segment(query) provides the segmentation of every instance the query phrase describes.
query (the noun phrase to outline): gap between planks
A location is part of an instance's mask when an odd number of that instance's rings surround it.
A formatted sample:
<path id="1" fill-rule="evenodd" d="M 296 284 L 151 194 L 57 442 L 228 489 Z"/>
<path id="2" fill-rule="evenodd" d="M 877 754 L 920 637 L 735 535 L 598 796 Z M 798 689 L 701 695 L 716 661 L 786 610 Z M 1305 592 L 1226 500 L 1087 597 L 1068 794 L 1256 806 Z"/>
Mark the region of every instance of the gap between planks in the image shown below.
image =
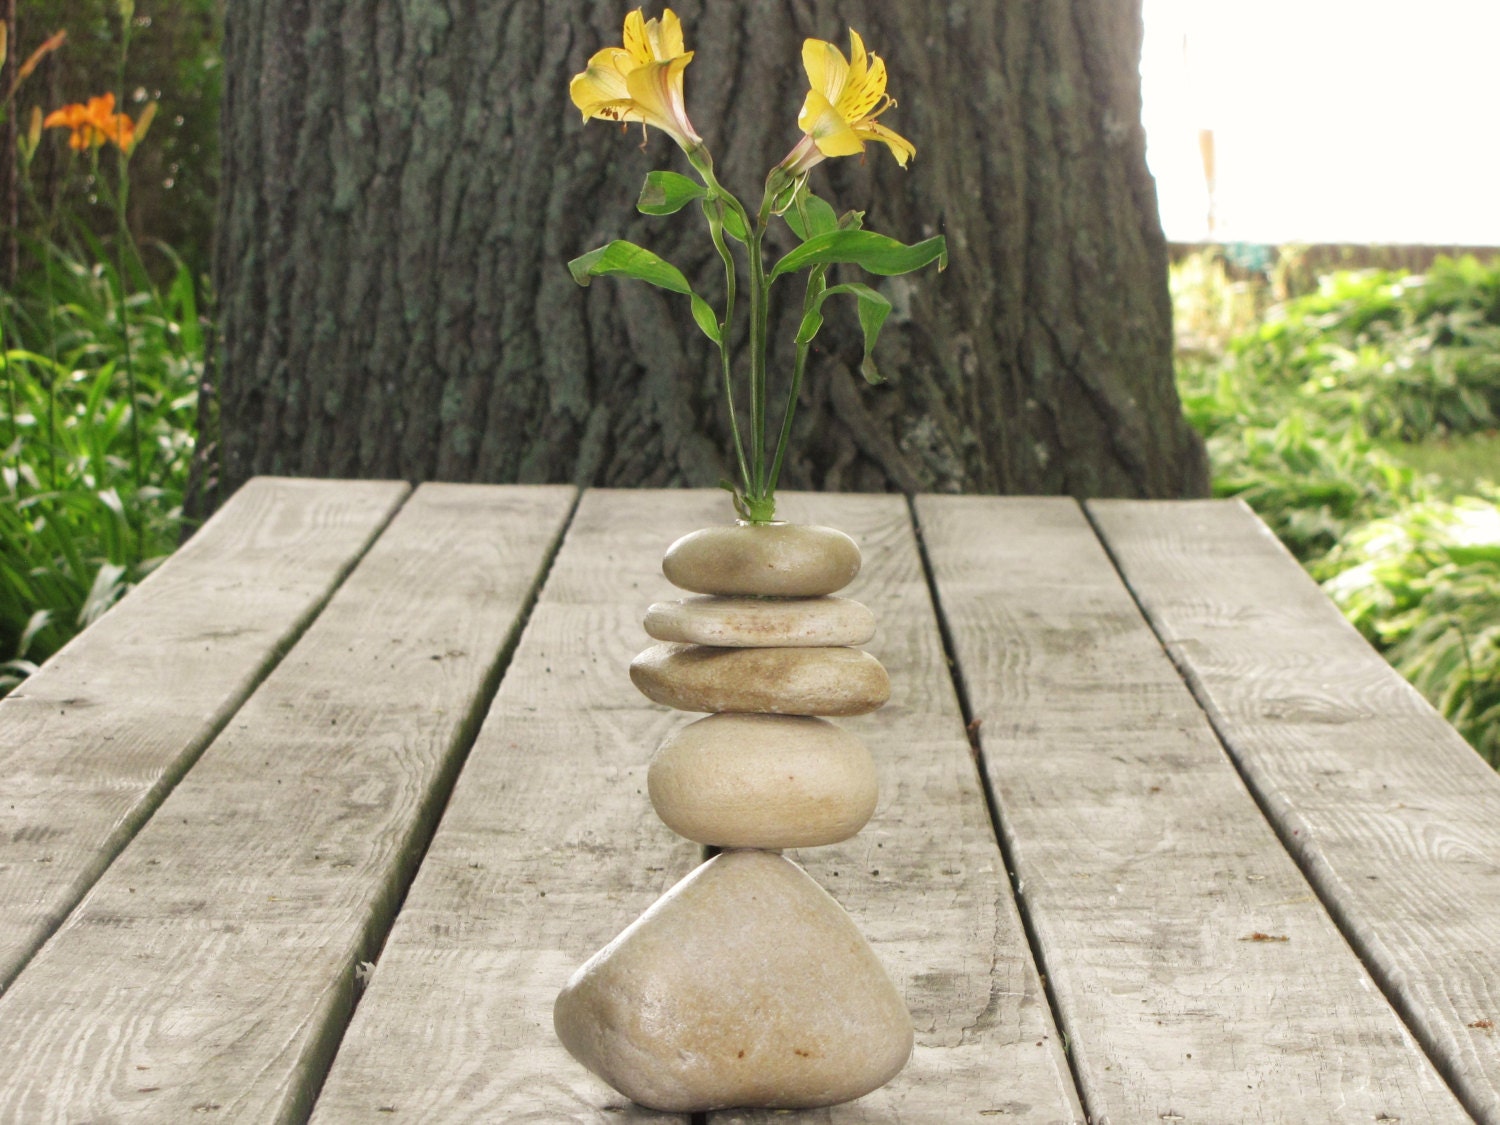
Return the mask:
<path id="1" fill-rule="evenodd" d="M 457 782 L 507 672 L 581 502 L 583 490 L 575 489 L 571 502 L 558 527 L 518 611 L 511 630 L 475 696 L 474 702 L 461 722 L 455 738 L 456 750 L 447 767 L 434 782 L 432 814 L 419 826 L 411 850 L 414 855 L 399 886 L 388 914 L 377 921 L 368 961 L 361 963 L 367 973 L 374 973 L 391 932 L 434 839 Z M 318 1073 L 310 1076 L 305 1105 L 315 1106 L 331 1065 L 365 992 L 363 981 L 354 991 L 351 1004 L 339 1022 L 328 1029 L 323 1064 Z"/>
<path id="2" fill-rule="evenodd" d="M 365 538 L 329 572 L 325 586 L 294 613 L 282 633 L 272 638 L 238 684 L 221 689 L 204 683 L 205 692 L 224 691 L 217 700 L 194 700 L 212 705 L 212 713 L 161 761 L 158 776 L 118 819 L 87 862 L 80 864 L 70 886 L 56 894 L 41 928 L 7 953 L 0 940 L 0 996 L 10 987 L 139 832 L 143 830 L 181 780 L 315 622 L 349 576 L 410 498 L 412 489 L 400 482 L 371 482 L 362 489 L 399 488 L 368 527 L 360 527 Z M 240 509 L 279 505 L 317 507 L 327 483 L 261 476 L 249 482 L 226 501 L 176 553 L 123 598 L 98 623 L 73 638 L 9 697 L 12 708 L 28 703 L 48 704 L 54 678 L 66 689 L 57 705 L 66 706 L 81 692 L 80 706 L 99 705 L 86 696 L 91 684 L 71 662 L 82 662 L 88 669 L 92 651 L 108 633 L 152 601 L 162 584 L 193 577 L 198 554 L 219 552 L 231 520 L 243 517 Z M 90 742 L 111 742 L 131 735 L 130 717 L 106 712 L 103 720 L 94 719 Z M 126 684 L 118 689 L 127 708 L 136 696 L 151 697 L 153 684 Z M 368 503 L 378 507 L 379 497 L 369 496 Z M 120 699 L 104 699 L 106 708 Z M 22 838 L 17 830 L 12 845 Z"/>
<path id="3" fill-rule="evenodd" d="M 1280 716 L 1249 720 L 1246 701 L 1230 689 L 1202 603 L 1176 603 L 1162 593 L 1173 588 L 1159 564 L 1170 555 L 1184 565 L 1211 566 L 1214 551 L 1164 551 L 1159 537 L 1181 536 L 1196 518 L 1195 535 L 1231 535 L 1255 582 L 1283 573 L 1300 588 L 1286 595 L 1323 641 L 1322 661 L 1362 685 L 1359 706 L 1387 718 L 1405 717 L 1399 758 L 1379 756 L 1380 738 L 1360 744 L 1356 769 L 1378 773 L 1394 785 L 1405 785 L 1420 816 L 1463 838 L 1462 816 L 1445 816 L 1443 798 L 1462 800 L 1470 829 L 1486 820 L 1478 802 L 1493 791 L 1494 776 L 1442 718 L 1353 629 L 1284 546 L 1241 501 L 1183 501 L 1157 510 L 1152 535 L 1140 535 L 1133 501 L 1089 502 L 1085 510 L 1116 571 L 1194 698 L 1268 824 L 1296 863 L 1350 948 L 1440 1074 L 1476 1121 L 1500 1121 L 1495 1081 L 1484 1050 L 1464 1041 L 1464 1024 L 1477 1031 L 1484 1004 L 1465 1015 L 1465 1006 L 1481 999 L 1486 966 L 1464 953 L 1472 936 L 1483 932 L 1484 891 L 1453 870 L 1438 878 L 1431 867 L 1414 876 L 1413 861 L 1434 862 L 1430 853 L 1351 857 L 1347 828 L 1371 813 L 1358 786 L 1342 794 L 1352 813 L 1336 823 L 1307 814 L 1306 764 L 1293 771 L 1283 742 L 1299 744 L 1306 754 L 1321 746 L 1317 759 L 1330 779 L 1351 760 L 1334 709 L 1317 733 L 1298 740 L 1295 720 L 1276 737 L 1268 733 Z M 1364 860 L 1364 877 L 1389 890 L 1400 883 L 1385 866 L 1393 858 L 1401 862 L 1400 874 L 1425 883 L 1398 896 L 1422 922 L 1412 934 L 1350 873 L 1356 857 Z M 1434 919 L 1444 915 L 1428 895 L 1446 882 L 1462 882 L 1473 906 L 1469 933 L 1457 938 Z M 1429 771 L 1457 775 L 1438 789 L 1426 789 L 1419 780 Z M 1231 593 L 1215 611 L 1230 616 L 1242 594 Z M 1429 758 L 1426 768 L 1405 762 L 1420 748 Z M 1274 630 L 1289 627 L 1285 613 L 1267 624 Z M 1481 785 L 1474 788 L 1457 779 L 1468 770 Z M 1395 695 L 1377 692 L 1376 680 L 1391 684 Z M 1484 843 L 1467 842 L 1467 852 L 1484 853 Z M 1403 947 L 1396 932 L 1419 944 Z"/>
<path id="4" fill-rule="evenodd" d="M 15 1039 L 12 1073 L 0 1077 L 0 1097 L 33 1107 L 112 1100 L 131 1084 L 98 1080 L 149 1053 L 159 1085 L 143 1091 L 162 1114 L 204 1092 L 243 1111 L 294 1119 L 306 1113 L 309 1089 L 321 1081 L 353 1000 L 353 968 L 372 953 L 416 867 L 412 853 L 442 809 L 438 787 L 479 685 L 495 678 L 494 668 L 578 493 L 570 489 L 467 489 L 427 484 L 404 510 L 403 536 L 383 535 L 298 647 L 256 693 L 164 806 L 180 815 L 157 817 L 1 1003 L 0 1039 Z M 520 544 L 495 523 L 514 501 L 553 513 Z M 268 773 L 258 760 L 288 743 L 300 749 Z M 86 1076 L 70 1066 L 89 1040 L 99 1053 Z M 233 1035 L 240 1064 L 203 1053 Z M 483 536 L 460 535 L 456 522 L 489 514 Z M 330 821 L 318 812 L 327 801 L 342 802 L 344 815 Z M 396 684 L 418 693 L 419 707 L 401 702 Z M 470 609 L 471 593 L 483 590 L 485 613 Z M 299 827 L 317 825 L 320 836 L 303 838 Z M 456 640 L 474 651 L 443 651 Z"/>
<path id="5" fill-rule="evenodd" d="M 1371 1115 L 1421 1106 L 1427 1120 L 1457 1120 L 1458 1105 L 1404 1026 L 1378 994 L 1315 898 L 1291 899 L 1308 887 L 1227 761 L 1196 700 L 1186 691 L 1076 504 L 1063 498 L 921 497 L 917 503 L 972 703 L 994 724 L 982 733 L 991 780 L 1040 943 L 1047 947 L 1059 1007 L 1069 1014 L 1070 1056 L 1098 1119 L 1131 1120 L 1194 1109 L 1218 1120 L 1305 1121 L 1362 1108 Z M 1272 906 L 1275 925 L 1294 935 L 1286 956 L 1269 963 L 1238 935 L 1261 930 Z M 1331 1047 L 1310 1052 L 1301 1040 Z"/>
<path id="6" fill-rule="evenodd" d="M 985 762 L 982 740 L 937 580 L 914 496 L 906 496 L 908 511 L 945 658 L 974 761 L 976 778 L 983 795 L 994 837 L 1022 925 L 1031 957 L 1039 975 L 1052 1023 L 1067 1040 L 1067 1028 L 1054 991 L 1043 945 L 1039 940 L 1028 902 L 1018 891 L 1016 869 L 1003 823 L 1000 809 Z M 1065 1047 L 1064 1054 L 1072 1081 L 1081 1103 L 1085 1122 L 1094 1120 L 1087 1091 L 1078 1074 L 1073 1052 Z"/>

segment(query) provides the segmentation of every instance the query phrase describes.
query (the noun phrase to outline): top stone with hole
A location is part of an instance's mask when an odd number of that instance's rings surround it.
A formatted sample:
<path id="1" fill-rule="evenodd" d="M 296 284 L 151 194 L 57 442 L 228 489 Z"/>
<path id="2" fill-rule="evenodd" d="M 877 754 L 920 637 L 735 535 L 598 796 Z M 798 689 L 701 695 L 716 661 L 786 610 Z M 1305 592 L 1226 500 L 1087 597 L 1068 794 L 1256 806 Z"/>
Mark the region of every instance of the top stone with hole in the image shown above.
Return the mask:
<path id="1" fill-rule="evenodd" d="M 862 557 L 855 541 L 843 532 L 827 527 L 778 523 L 758 525 L 745 523 L 702 529 L 682 537 L 669 547 L 662 562 L 664 576 L 679 588 L 695 593 L 735 596 L 815 597 L 833 593 L 847 586 L 859 572 Z"/>

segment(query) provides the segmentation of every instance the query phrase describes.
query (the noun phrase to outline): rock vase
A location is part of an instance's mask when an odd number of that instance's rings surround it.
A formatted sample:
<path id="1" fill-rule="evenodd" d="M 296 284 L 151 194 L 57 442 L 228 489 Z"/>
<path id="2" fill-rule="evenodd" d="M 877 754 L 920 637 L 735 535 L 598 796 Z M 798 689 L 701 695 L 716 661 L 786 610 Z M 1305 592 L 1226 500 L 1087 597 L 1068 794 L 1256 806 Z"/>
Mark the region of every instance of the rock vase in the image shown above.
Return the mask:
<path id="1" fill-rule="evenodd" d="M 694 596 L 649 607 L 644 625 L 656 643 L 632 661 L 631 679 L 655 703 L 708 714 L 670 735 L 652 759 L 647 782 L 653 808 L 668 827 L 716 852 L 576 971 L 555 1000 L 554 1025 L 563 1044 L 584 1065 L 636 1103 L 656 1110 L 693 1113 L 732 1108 L 814 1108 L 862 1097 L 896 1076 L 913 1049 L 912 1022 L 898 990 L 847 913 L 781 850 L 833 844 L 856 835 L 874 812 L 878 790 L 869 749 L 831 718 L 872 712 L 889 699 L 890 683 L 881 663 L 856 647 L 872 639 L 876 623 L 866 606 L 835 595 L 857 576 L 862 558 L 854 541 L 834 528 L 742 523 L 696 531 L 671 544 L 662 563 L 667 579 Z"/>

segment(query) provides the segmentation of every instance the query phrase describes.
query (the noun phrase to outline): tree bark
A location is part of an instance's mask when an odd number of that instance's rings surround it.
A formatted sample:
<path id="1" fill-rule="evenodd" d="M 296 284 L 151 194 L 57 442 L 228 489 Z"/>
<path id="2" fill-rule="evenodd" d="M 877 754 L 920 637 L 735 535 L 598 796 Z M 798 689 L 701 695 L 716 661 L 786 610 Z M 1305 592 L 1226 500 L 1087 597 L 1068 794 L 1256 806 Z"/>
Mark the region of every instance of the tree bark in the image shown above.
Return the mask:
<path id="1" fill-rule="evenodd" d="M 676 264 L 711 301 L 722 293 L 721 267 L 695 210 L 649 219 L 632 207 L 647 171 L 690 168 L 668 138 L 579 120 L 566 86 L 594 50 L 618 42 L 624 7 L 571 0 L 243 0 L 228 9 L 218 283 L 223 323 L 222 474 L 230 488 L 255 473 L 646 486 L 709 485 L 734 474 L 717 359 L 677 296 L 609 278 L 579 290 L 565 270 L 566 261 L 617 236 L 642 243 Z M 839 209 L 866 209 L 868 227 L 909 242 L 944 232 L 951 268 L 879 281 L 895 307 L 876 354 L 889 383 L 871 388 L 858 377 L 859 331 L 851 310 L 835 309 L 809 365 L 782 487 L 869 490 L 1015 492 L 1167 497 L 1203 494 L 1208 483 L 1202 444 L 1183 419 L 1173 381 L 1166 253 L 1140 127 L 1140 0 L 968 0 L 936 6 L 894 0 L 683 3 L 676 6 L 695 57 L 686 74 L 689 114 L 711 148 L 722 180 L 754 208 L 766 170 L 792 147 L 803 93 L 799 46 L 809 35 L 846 45 L 851 24 L 887 62 L 898 106 L 881 119 L 918 146 L 905 172 L 880 147 L 815 168 L 811 186 Z M 772 323 L 773 427 L 790 364 L 797 286 L 784 286 Z M 773 253 L 794 244 L 784 228 L 771 237 Z"/>

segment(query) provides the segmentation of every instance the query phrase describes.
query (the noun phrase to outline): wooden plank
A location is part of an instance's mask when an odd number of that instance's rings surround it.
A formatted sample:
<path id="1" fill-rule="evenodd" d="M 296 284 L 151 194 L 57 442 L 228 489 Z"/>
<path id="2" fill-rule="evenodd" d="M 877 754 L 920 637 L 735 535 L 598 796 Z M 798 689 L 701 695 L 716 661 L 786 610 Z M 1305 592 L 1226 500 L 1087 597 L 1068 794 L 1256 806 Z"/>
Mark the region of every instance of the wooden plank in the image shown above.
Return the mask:
<path id="1" fill-rule="evenodd" d="M 210 1111 L 218 1120 L 279 1121 L 304 1116 L 347 1018 L 359 963 L 372 959 L 434 823 L 486 692 L 573 501 L 573 489 L 426 485 L 417 491 L 294 649 L 238 713 L 63 926 L 0 1000 L 0 1120 L 188 1120 Z"/>
<path id="2" fill-rule="evenodd" d="M 916 509 L 973 713 L 1008 848 L 1092 1121 L 1460 1121 L 1469 1119 L 1393 1010 L 1379 994 L 1261 815 L 1179 675 L 1156 641 L 1077 505 L 1066 499 L 922 497 Z"/>
<path id="3" fill-rule="evenodd" d="M 700 848 L 672 834 L 655 816 L 646 793 L 645 770 L 654 749 L 683 716 L 648 702 L 628 680 L 628 663 L 649 641 L 640 624 L 649 603 L 679 595 L 660 574 L 660 555 L 677 536 L 723 519 L 728 499 L 723 493 L 590 491 L 584 495 L 552 570 L 315 1107 L 313 1122 L 420 1121 L 686 1121 L 637 1109 L 568 1056 L 552 1031 L 552 1001 L 573 970 L 700 861 Z"/>
<path id="4" fill-rule="evenodd" d="M 364 1121 L 383 1108 L 404 1119 L 582 1121 L 661 1118 L 630 1106 L 567 1056 L 551 1032 L 552 999 L 575 966 L 618 932 L 699 859 L 698 848 L 675 837 L 655 818 L 645 793 L 644 772 L 657 743 L 688 718 L 645 701 L 624 674 L 630 658 L 649 642 L 639 623 L 650 601 L 679 596 L 660 576 L 659 557 L 677 534 L 726 521 L 726 497 L 713 492 L 588 492 L 315 1109 L 314 1123 Z M 841 525 L 863 542 L 867 569 L 850 593 L 867 599 L 883 620 L 874 646 L 897 681 L 897 702 L 860 726 L 881 766 L 885 797 L 873 823 L 853 843 L 798 856 L 854 913 L 909 999 L 918 1023 L 917 1057 L 887 1090 L 827 1114 L 777 1114 L 777 1120 L 904 1120 L 947 1120 L 955 1104 L 1016 1115 L 1015 1120 L 1070 1121 L 1080 1117 L 1003 876 L 953 697 L 903 502 L 891 497 L 831 501 L 784 495 L 786 514 Z"/>
<path id="5" fill-rule="evenodd" d="M 767 1125 L 782 1121 L 852 1123 L 987 1121 L 1081 1124 L 1083 1113 L 1001 859 L 949 668 L 906 501 L 896 496 L 823 496 L 791 494 L 779 504 L 787 518 L 839 527 L 859 541 L 866 561 L 849 593 L 875 610 L 880 632 L 867 648 L 887 666 L 894 687 L 890 704 L 874 714 L 838 721 L 867 741 L 880 771 L 881 796 L 875 817 L 859 835 L 844 844 L 795 852 L 795 858 L 850 911 L 903 992 L 917 1028 L 916 1047 L 908 1066 L 886 1087 L 847 1105 L 800 1113 L 742 1112 L 708 1115 L 716 1125 Z"/>
<path id="6" fill-rule="evenodd" d="M 1285 842 L 1368 967 L 1478 1120 L 1500 1121 L 1500 1001 L 1500 777 L 1365 642 L 1253 514 L 1239 502 L 1152 504 L 1109 501 L 1089 506 L 1124 575 Z"/>
<path id="7" fill-rule="evenodd" d="M 0 904 L 0 994 L 48 938 L 323 604 L 409 490 L 402 482 L 346 484 L 258 477 L 247 484 L 179 551 L 0 704 Z"/>

